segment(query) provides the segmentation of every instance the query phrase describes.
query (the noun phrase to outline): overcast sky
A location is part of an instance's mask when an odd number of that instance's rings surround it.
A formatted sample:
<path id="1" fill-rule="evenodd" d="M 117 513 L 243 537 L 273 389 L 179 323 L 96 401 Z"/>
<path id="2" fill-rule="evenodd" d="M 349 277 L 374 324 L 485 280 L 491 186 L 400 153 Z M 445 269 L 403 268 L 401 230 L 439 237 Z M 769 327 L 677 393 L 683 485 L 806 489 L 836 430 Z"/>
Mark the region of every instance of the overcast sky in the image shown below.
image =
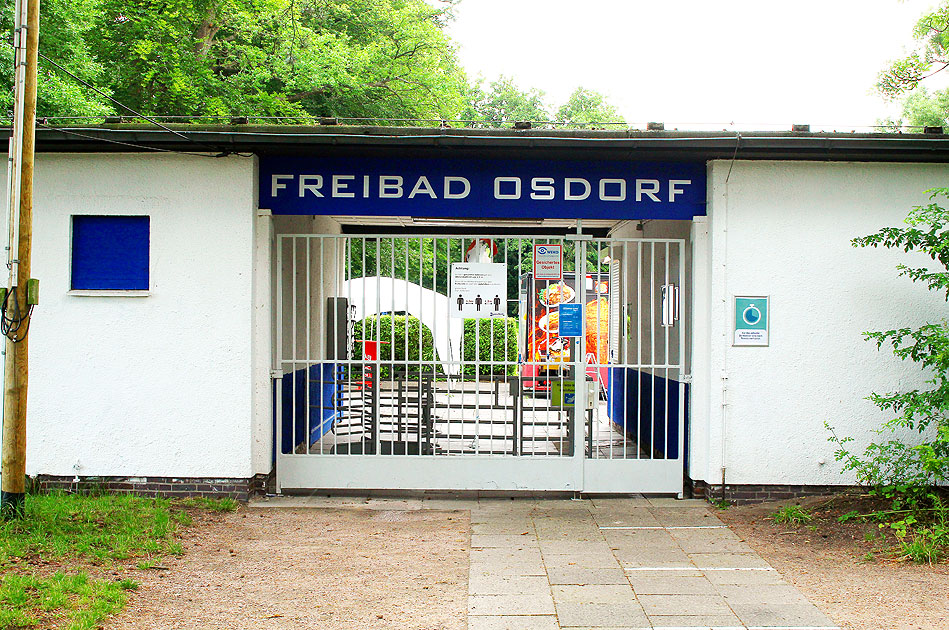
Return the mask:
<path id="1" fill-rule="evenodd" d="M 724 128 L 733 122 L 737 129 L 789 128 L 791 123 L 809 123 L 815 128 L 846 130 L 874 124 L 889 111 L 885 102 L 872 91 L 877 73 L 911 43 L 911 29 L 919 16 L 936 4 L 931 0 L 797 0 L 790 3 L 771 0 L 462 0 L 449 31 L 459 46 L 462 64 L 470 75 L 492 80 L 501 75 L 512 76 L 520 87 L 543 89 L 554 106 L 561 104 L 578 84 L 605 93 L 635 127 L 650 121 L 664 121 L 667 128 Z"/>

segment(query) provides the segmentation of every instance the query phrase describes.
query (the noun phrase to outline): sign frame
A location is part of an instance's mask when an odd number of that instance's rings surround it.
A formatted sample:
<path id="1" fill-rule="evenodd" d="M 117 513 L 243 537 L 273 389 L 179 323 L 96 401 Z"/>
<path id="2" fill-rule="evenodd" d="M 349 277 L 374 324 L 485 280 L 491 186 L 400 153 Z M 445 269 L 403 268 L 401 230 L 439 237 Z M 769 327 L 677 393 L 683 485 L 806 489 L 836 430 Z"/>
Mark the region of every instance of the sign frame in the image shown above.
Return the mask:
<path id="1" fill-rule="evenodd" d="M 451 318 L 463 318 L 484 319 L 506 316 L 507 302 L 507 263 L 478 263 L 456 262 L 451 264 L 449 286 L 450 307 L 449 312 Z M 493 301 L 490 292 L 495 294 Z M 484 293 L 483 299 L 480 293 Z"/>
<path id="2" fill-rule="evenodd" d="M 766 347 L 770 345 L 770 295 L 733 295 L 733 318 L 734 326 L 732 347 Z"/>
<path id="3" fill-rule="evenodd" d="M 563 278 L 563 244 L 535 244 L 533 254 L 533 277 L 535 281 L 553 281 L 560 282 Z M 553 266 L 549 269 L 545 269 L 548 273 L 539 273 L 538 268 L 538 263 L 541 262 L 542 268 L 546 265 L 552 265 L 554 264 L 545 250 L 547 249 L 557 251 L 558 258 L 556 264 L 557 275 L 553 275 Z M 538 256 L 544 256 L 543 260 L 539 261 Z"/>

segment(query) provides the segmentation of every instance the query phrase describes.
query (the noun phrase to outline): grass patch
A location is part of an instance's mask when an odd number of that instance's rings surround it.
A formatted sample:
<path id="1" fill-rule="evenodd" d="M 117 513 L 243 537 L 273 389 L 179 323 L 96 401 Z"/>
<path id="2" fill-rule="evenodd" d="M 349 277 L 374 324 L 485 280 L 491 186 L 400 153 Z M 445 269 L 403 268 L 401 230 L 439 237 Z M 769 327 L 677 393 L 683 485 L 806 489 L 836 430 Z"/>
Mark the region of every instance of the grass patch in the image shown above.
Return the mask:
<path id="1" fill-rule="evenodd" d="M 232 512 L 238 510 L 239 504 L 235 499 L 229 498 L 223 498 L 217 499 L 201 497 L 192 497 L 176 502 L 183 507 L 201 508 L 213 512 Z"/>
<path id="2" fill-rule="evenodd" d="M 128 599 L 127 591 L 138 589 L 138 583 L 128 579 L 112 581 L 90 579 L 84 571 L 70 575 L 59 572 L 46 578 L 9 573 L 0 580 L 0 628 L 50 627 L 54 625 L 62 625 L 70 630 L 90 630 L 99 627 L 99 623 L 122 608 Z"/>
<path id="3" fill-rule="evenodd" d="M 173 553 L 180 550 L 172 536 L 178 524 L 178 515 L 171 510 L 168 502 L 160 499 L 148 499 L 130 495 L 81 496 L 56 492 L 51 494 L 27 495 L 24 517 L 0 522 L 0 568 L 34 556 L 40 556 L 49 559 L 79 559 L 97 564 L 110 560 L 123 560 L 137 556 Z"/>
<path id="4" fill-rule="evenodd" d="M 799 505 L 786 505 L 775 512 L 771 517 L 775 523 L 780 524 L 803 525 L 813 520 L 813 515 Z"/>
<path id="5" fill-rule="evenodd" d="M 137 589 L 139 585 L 131 579 L 113 580 L 95 578 L 100 573 L 91 567 L 116 563 L 141 570 L 159 565 L 162 557 L 183 554 L 183 548 L 175 536 L 176 529 L 191 522 L 190 515 L 166 500 L 122 494 L 116 495 L 103 494 L 79 495 L 55 492 L 48 494 L 27 494 L 23 517 L 0 522 L 0 628 L 63 628 L 81 630 L 99 628 L 102 621 L 121 610 L 127 601 L 129 591 Z M 210 505 L 196 504 L 200 508 L 211 509 Z"/>

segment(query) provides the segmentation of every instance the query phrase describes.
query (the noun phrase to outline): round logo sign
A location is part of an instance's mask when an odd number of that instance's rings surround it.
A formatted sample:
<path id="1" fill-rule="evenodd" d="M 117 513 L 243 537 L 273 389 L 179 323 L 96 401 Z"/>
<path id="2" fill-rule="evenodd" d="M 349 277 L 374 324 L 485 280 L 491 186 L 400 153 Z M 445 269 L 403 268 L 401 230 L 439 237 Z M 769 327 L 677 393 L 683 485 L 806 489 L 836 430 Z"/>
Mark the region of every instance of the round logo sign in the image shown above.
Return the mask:
<path id="1" fill-rule="evenodd" d="M 745 323 L 749 325 L 754 325 L 760 322 L 761 316 L 761 311 L 753 304 L 751 304 L 742 311 L 742 318 Z"/>

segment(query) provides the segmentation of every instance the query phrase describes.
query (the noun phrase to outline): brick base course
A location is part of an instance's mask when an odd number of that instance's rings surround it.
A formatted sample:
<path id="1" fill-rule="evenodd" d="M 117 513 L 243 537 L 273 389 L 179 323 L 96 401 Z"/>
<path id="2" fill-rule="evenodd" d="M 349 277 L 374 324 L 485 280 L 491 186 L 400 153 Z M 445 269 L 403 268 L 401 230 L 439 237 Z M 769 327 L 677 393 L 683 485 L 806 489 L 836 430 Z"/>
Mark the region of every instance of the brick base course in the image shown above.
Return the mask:
<path id="1" fill-rule="evenodd" d="M 790 499 L 812 496 L 817 496 L 844 493 L 863 492 L 858 486 L 836 485 L 793 485 L 771 484 L 726 484 L 724 498 L 729 502 L 738 505 Z M 717 501 L 722 499 L 722 485 L 707 484 L 703 481 L 691 481 L 692 493 L 695 498 L 704 498 L 710 501 Z"/>
<path id="2" fill-rule="evenodd" d="M 127 493 L 139 495 L 172 498 L 203 497 L 212 498 L 229 498 L 246 502 L 252 497 L 265 494 L 270 475 L 259 474 L 249 478 L 190 478 L 166 477 L 100 476 L 72 477 L 68 476 L 40 475 L 31 480 L 32 488 L 37 491 L 44 492 L 56 489 L 78 492 L 94 492 Z"/>

